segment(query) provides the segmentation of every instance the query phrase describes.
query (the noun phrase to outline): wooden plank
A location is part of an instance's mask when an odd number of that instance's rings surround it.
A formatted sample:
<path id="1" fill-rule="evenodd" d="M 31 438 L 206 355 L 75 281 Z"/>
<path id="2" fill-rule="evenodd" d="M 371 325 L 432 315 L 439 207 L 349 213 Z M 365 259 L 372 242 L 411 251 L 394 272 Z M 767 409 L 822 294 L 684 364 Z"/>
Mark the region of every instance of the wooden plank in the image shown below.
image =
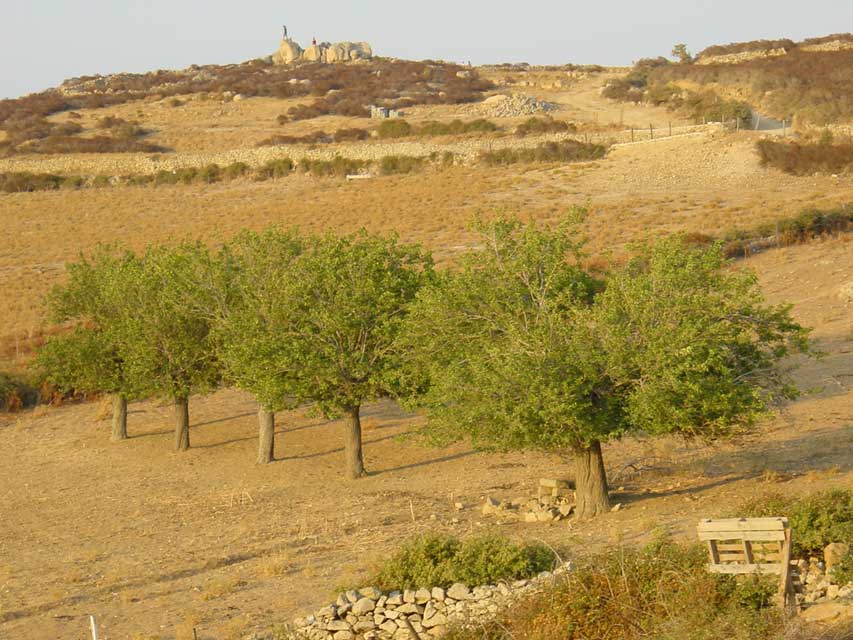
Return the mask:
<path id="1" fill-rule="evenodd" d="M 719 554 L 717 550 L 716 541 L 710 539 L 708 542 L 709 553 L 712 565 L 718 564 L 720 560 Z"/>
<path id="2" fill-rule="evenodd" d="M 781 604 L 783 609 L 787 606 L 795 606 L 795 597 L 790 575 L 790 566 L 791 544 L 792 540 L 790 528 L 785 531 L 786 535 L 786 539 L 782 546 L 782 560 L 780 564 L 780 578 Z"/>
<path id="3" fill-rule="evenodd" d="M 700 540 L 736 541 L 747 540 L 751 541 L 782 542 L 785 538 L 784 531 L 781 530 L 777 531 L 731 531 L 711 532 L 701 531 L 697 534 Z"/>
<path id="4" fill-rule="evenodd" d="M 704 520 L 700 521 L 697 528 L 699 532 L 763 531 L 783 531 L 787 526 L 787 518 L 776 517 L 774 518 L 751 518 L 708 520 Z"/>
<path id="5" fill-rule="evenodd" d="M 778 564 L 764 564 L 757 563 L 753 564 L 713 564 L 709 565 L 708 570 L 713 573 L 730 574 L 749 574 L 753 573 L 772 574 L 780 574 L 782 571 L 782 565 Z"/>
<path id="6" fill-rule="evenodd" d="M 747 564 L 754 564 L 755 562 L 752 551 L 751 542 L 746 539 L 742 540 L 743 549 L 743 553 L 745 557 Z"/>

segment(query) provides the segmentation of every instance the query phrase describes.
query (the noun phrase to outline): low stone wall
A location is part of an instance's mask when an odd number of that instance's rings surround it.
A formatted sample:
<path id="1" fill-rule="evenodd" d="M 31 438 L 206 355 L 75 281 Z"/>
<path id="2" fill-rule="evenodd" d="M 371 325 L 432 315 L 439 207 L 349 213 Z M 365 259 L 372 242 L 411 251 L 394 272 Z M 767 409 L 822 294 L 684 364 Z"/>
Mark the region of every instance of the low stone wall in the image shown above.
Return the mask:
<path id="1" fill-rule="evenodd" d="M 473 163 L 481 152 L 511 148 L 516 149 L 533 148 L 545 142 L 557 142 L 571 139 L 604 144 L 632 141 L 632 130 L 584 134 L 574 133 L 550 134 L 520 138 L 509 136 L 495 138 L 462 140 L 444 143 L 423 141 L 369 142 L 309 148 L 305 145 L 289 145 L 233 150 L 217 153 L 171 154 L 71 154 L 52 156 L 31 156 L 0 159 L 0 172 L 55 173 L 65 175 L 101 175 L 114 176 L 152 174 L 162 170 L 169 171 L 186 167 L 201 167 L 214 163 L 223 166 L 236 162 L 243 162 L 252 167 L 258 167 L 269 161 L 286 157 L 296 161 L 302 158 L 313 160 L 332 160 L 336 155 L 355 160 L 377 161 L 386 156 L 395 155 L 422 157 L 451 152 L 463 163 Z M 692 132 L 713 131 L 713 125 L 673 127 L 673 134 Z M 651 136 L 649 129 L 636 129 L 633 134 L 636 141 Z M 655 129 L 655 137 L 666 137 L 669 129 Z"/>
<path id="2" fill-rule="evenodd" d="M 433 638 L 441 637 L 451 624 L 464 626 L 483 616 L 495 614 L 515 600 L 551 585 L 572 568 L 571 562 L 565 562 L 551 572 L 545 572 L 529 580 L 519 580 L 470 588 L 463 584 L 455 584 L 446 590 L 439 587 L 383 593 L 373 586 L 341 593 L 336 602 L 320 609 L 307 617 L 295 619 L 293 626 L 296 636 L 308 640 L 414 640 L 408 628 L 407 621 L 417 634 Z"/>

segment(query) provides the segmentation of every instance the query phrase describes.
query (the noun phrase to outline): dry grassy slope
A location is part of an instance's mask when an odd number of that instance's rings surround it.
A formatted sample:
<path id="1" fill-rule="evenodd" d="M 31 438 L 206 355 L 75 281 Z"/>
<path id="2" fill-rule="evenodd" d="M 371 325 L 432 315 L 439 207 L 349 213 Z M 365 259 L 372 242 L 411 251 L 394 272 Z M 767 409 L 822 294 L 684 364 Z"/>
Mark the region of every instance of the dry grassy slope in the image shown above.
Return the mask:
<path id="1" fill-rule="evenodd" d="M 256 427 L 254 402 L 243 394 L 228 390 L 191 401 L 193 450 L 181 455 L 171 453 L 170 408 L 150 401 L 131 405 L 131 441 L 109 444 L 107 410 L 96 403 L 44 409 L 0 420 L 0 636 L 24 640 L 85 637 L 88 613 L 98 616 L 103 636 L 112 640 L 139 638 L 189 639 L 194 625 L 204 640 L 239 638 L 324 604 L 337 585 L 357 583 L 364 571 L 408 535 L 433 528 L 463 534 L 493 526 L 509 535 L 567 545 L 571 554 L 585 554 L 607 543 L 644 541 L 659 528 L 691 539 L 697 518 L 731 513 L 742 500 L 770 490 L 792 494 L 853 485 L 850 452 L 853 441 L 853 318 L 850 304 L 837 296 L 841 284 L 853 280 L 853 252 L 848 241 L 837 239 L 768 252 L 741 264 L 756 269 L 770 301 L 793 301 L 795 317 L 815 328 L 815 338 L 828 355 L 823 360 L 802 362 L 799 384 L 816 390 L 739 442 L 709 446 L 672 440 L 630 440 L 606 446 L 605 456 L 620 510 L 590 524 L 500 525 L 479 515 L 479 506 L 487 495 L 500 499 L 533 494 L 539 477 L 571 475 L 571 467 L 558 457 L 537 454 L 483 455 L 460 445 L 442 451 L 425 448 L 416 440 L 399 440 L 418 421 L 387 402 L 367 407 L 365 419 L 366 460 L 372 476 L 353 483 L 340 477 L 341 423 L 314 418 L 302 410 L 279 415 L 278 463 L 264 467 L 253 465 Z"/>
<path id="2" fill-rule="evenodd" d="M 7 302 L 0 312 L 0 365 L 18 359 L 43 324 L 42 295 L 63 276 L 64 262 L 102 242 L 122 241 L 138 249 L 149 243 L 200 238 L 216 243 L 247 227 L 258 229 L 271 224 L 298 225 L 309 232 L 332 228 L 350 232 L 362 226 L 377 232 L 396 231 L 406 240 L 424 243 L 446 261 L 469 241 L 467 226 L 476 212 L 506 211 L 537 219 L 554 220 L 573 204 L 589 204 L 592 212 L 586 224 L 593 252 L 618 249 L 623 243 L 650 235 L 680 231 L 717 232 L 793 215 L 805 206 L 829 206 L 853 199 L 853 182 L 850 178 L 812 177 L 797 178 L 761 168 L 752 149 L 754 133 L 671 139 L 615 149 L 607 159 L 594 163 L 558 166 L 534 165 L 505 168 L 458 167 L 433 173 L 350 182 L 294 176 L 279 181 L 256 183 L 248 180 L 210 186 L 132 187 L 0 195 L 0 217 L 4 222 L 5 241 L 0 248 L 0 283 Z"/>

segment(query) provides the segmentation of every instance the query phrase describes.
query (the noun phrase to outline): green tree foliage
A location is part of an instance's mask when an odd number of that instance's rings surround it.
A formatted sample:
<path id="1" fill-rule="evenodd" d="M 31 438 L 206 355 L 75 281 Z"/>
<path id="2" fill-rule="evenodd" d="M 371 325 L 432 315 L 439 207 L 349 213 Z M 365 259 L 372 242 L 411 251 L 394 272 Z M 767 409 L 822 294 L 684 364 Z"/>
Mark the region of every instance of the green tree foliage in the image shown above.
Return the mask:
<path id="1" fill-rule="evenodd" d="M 112 393 L 114 404 L 112 439 L 117 440 L 127 439 L 126 409 L 127 401 L 144 393 L 146 384 L 144 380 L 135 379 L 129 374 L 123 351 L 127 339 L 122 330 L 129 310 L 128 289 L 131 275 L 138 267 L 138 259 L 131 253 L 113 246 L 99 246 L 90 258 L 81 257 L 77 262 L 68 265 L 68 282 L 55 286 L 47 298 L 50 320 L 56 323 L 73 323 L 71 331 L 53 337 L 46 342 L 37 355 L 36 366 L 45 378 L 64 391 Z"/>
<path id="2" fill-rule="evenodd" d="M 173 247 L 151 247 L 142 257 L 133 273 L 127 295 L 133 306 L 123 320 L 121 329 L 126 341 L 123 349 L 127 371 L 132 379 L 145 382 L 151 393 L 173 399 L 176 407 L 176 450 L 189 449 L 189 427 L 188 400 L 191 394 L 213 390 L 219 382 L 221 371 L 213 338 L 209 292 L 216 289 L 216 284 L 209 281 L 216 272 L 214 258 L 201 243 L 186 243 Z"/>
<path id="3" fill-rule="evenodd" d="M 302 241 L 295 232 L 272 229 L 262 233 L 244 232 L 230 242 L 220 263 L 225 271 L 224 285 L 216 288 L 221 297 L 214 329 L 226 376 L 238 386 L 255 396 L 260 406 L 259 464 L 274 460 L 274 413 L 292 405 L 296 394 L 295 384 L 301 369 L 293 352 L 294 315 L 290 296 L 292 262 L 302 251 Z"/>
<path id="4" fill-rule="evenodd" d="M 291 318 L 281 320 L 291 327 L 289 354 L 279 362 L 283 369 L 299 370 L 295 392 L 301 400 L 314 402 L 327 417 L 344 414 L 347 419 L 346 457 L 349 477 L 356 478 L 365 474 L 361 444 L 360 409 L 363 402 L 387 394 L 392 389 L 401 358 L 392 348 L 409 304 L 432 269 L 432 259 L 418 247 L 402 245 L 394 238 L 388 239 L 361 233 L 338 238 L 330 235 L 308 239 L 304 252 L 293 263 L 291 274 L 280 293 L 289 305 Z"/>
<path id="5" fill-rule="evenodd" d="M 685 44 L 683 43 L 679 43 L 674 46 L 672 50 L 671 55 L 678 60 L 681 64 L 691 64 L 693 61 L 693 56 L 689 52 Z"/>
<path id="6" fill-rule="evenodd" d="M 787 307 L 765 308 L 752 275 L 725 272 L 721 250 L 687 250 L 678 238 L 643 249 L 640 257 L 602 283 L 581 268 L 581 244 L 574 239 L 571 224 L 551 231 L 504 218 L 490 224 L 479 224 L 483 249 L 464 256 L 458 270 L 443 274 L 436 285 L 423 289 L 412 309 L 399 347 L 412 359 L 408 383 L 415 392 L 412 402 L 425 408 L 429 417 L 425 432 L 442 441 L 468 436 L 480 447 L 503 449 L 539 449 L 571 453 L 575 464 L 579 516 L 590 517 L 609 509 L 601 443 L 631 431 L 672 432 L 709 437 L 728 435 L 736 425 L 750 424 L 775 398 L 795 393 L 776 364 L 793 348 L 805 348 L 805 332 L 789 318 Z"/>

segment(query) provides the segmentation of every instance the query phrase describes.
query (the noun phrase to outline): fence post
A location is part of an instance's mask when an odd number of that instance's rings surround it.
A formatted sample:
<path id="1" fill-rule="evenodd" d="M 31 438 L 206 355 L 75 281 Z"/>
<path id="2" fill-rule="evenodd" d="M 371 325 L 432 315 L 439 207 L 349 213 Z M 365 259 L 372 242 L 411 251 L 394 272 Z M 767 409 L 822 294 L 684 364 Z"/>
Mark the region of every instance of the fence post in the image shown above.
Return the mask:
<path id="1" fill-rule="evenodd" d="M 98 632 L 96 623 L 94 615 L 90 615 L 90 625 L 92 640 L 99 640 L 98 636 Z"/>
<path id="2" fill-rule="evenodd" d="M 634 129 L 635 128 L 631 127 L 631 141 L 633 144 L 634 140 Z"/>
<path id="3" fill-rule="evenodd" d="M 650 140 L 653 140 L 654 138 L 653 125 L 650 123 L 649 127 L 650 131 Z"/>
<path id="4" fill-rule="evenodd" d="M 672 132 L 672 123 L 670 120 L 669 125 L 669 136 L 671 137 L 673 135 Z"/>

